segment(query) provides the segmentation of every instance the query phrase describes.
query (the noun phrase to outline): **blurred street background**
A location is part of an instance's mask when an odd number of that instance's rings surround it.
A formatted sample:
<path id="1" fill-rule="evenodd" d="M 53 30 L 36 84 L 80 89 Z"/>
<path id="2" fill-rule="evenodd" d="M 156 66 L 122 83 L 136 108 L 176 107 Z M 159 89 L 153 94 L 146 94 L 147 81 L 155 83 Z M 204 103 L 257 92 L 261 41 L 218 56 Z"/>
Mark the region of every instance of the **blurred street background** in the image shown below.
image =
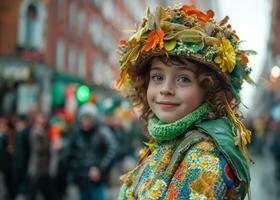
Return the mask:
<path id="1" fill-rule="evenodd" d="M 153 9 L 158 5 L 172 5 L 176 3 L 184 3 L 193 4 L 205 11 L 211 9 L 215 11 L 216 18 L 221 19 L 228 14 L 230 18 L 229 22 L 244 41 L 244 48 L 255 50 L 258 54 L 249 58 L 255 85 L 245 85 L 241 92 L 243 113 L 245 117 L 244 122 L 253 134 L 252 143 L 248 146 L 255 163 L 251 168 L 252 183 L 251 184 L 252 200 L 273 200 L 280 199 L 280 42 L 280 0 L 170 0 L 0 0 L 0 200 L 19 199 L 23 200 L 29 197 L 34 199 L 79 200 L 78 186 L 87 184 L 83 180 L 83 167 L 104 155 L 104 147 L 114 153 L 107 155 L 104 168 L 97 172 L 93 168 L 91 176 L 102 182 L 107 200 L 116 200 L 119 189 L 119 176 L 133 168 L 137 160 L 138 152 L 147 138 L 142 134 L 137 115 L 130 106 L 129 102 L 115 89 L 115 82 L 119 75 L 118 55 L 116 51 L 118 43 L 125 33 L 136 27 L 135 23 L 143 17 L 148 7 Z M 102 133 L 105 139 L 99 143 L 90 139 L 86 142 L 77 136 L 77 132 L 87 132 L 89 128 L 104 127 L 109 131 Z M 86 153 L 93 148 L 98 153 L 90 155 Z"/>

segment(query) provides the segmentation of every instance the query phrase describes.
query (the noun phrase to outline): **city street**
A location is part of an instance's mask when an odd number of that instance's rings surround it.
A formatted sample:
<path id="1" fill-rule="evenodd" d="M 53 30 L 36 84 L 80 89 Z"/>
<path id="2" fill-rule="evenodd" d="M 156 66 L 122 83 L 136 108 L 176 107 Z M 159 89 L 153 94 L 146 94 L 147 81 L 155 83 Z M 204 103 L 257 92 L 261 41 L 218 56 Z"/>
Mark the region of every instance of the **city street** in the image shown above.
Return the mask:
<path id="1" fill-rule="evenodd" d="M 103 200 L 117 200 L 120 190 L 120 176 L 130 171 L 122 180 L 130 186 L 120 195 L 120 199 L 154 199 L 158 200 L 173 199 L 238 199 L 247 195 L 249 200 L 280 200 L 280 161 L 280 142 L 280 0 L 174 0 L 18 0 L 0 1 L 0 200 Z M 254 162 L 248 169 L 246 146 Z"/>
<path id="2" fill-rule="evenodd" d="M 277 190 L 277 186 L 275 181 L 274 178 L 274 162 L 272 158 L 269 154 L 270 153 L 265 153 L 266 156 L 264 157 L 257 156 L 253 156 L 255 163 L 251 168 L 251 172 L 252 180 L 251 184 L 252 200 L 276 200 L 280 198 L 277 196 L 277 192 L 279 196 L 279 189 Z M 68 189 L 68 194 L 66 199 L 69 200 L 77 200 L 78 198 L 78 192 L 77 188 L 73 185 L 70 185 Z M 118 189 L 119 188 L 113 188 L 106 192 L 107 198 L 107 200 L 113 200 L 117 199 Z M 5 191 L 2 180 L 1 179 L 0 192 L 0 198 L 1 200 L 3 196 L 3 192 Z M 18 200 L 24 199 L 22 198 L 18 198 Z"/>
<path id="3" fill-rule="evenodd" d="M 255 156 L 253 156 L 255 163 L 251 168 L 251 177 L 252 179 L 251 184 L 252 200 L 278 200 L 280 196 L 277 196 L 277 192 L 279 193 L 276 183 L 274 179 L 274 169 L 275 171 L 273 158 L 268 154 L 270 153 L 265 153 L 265 157 Z M 106 199 L 109 200 L 117 200 L 118 188 L 113 188 L 106 193 L 108 198 Z M 69 200 L 71 197 L 71 200 L 76 200 L 77 196 L 77 191 L 75 187 L 71 186 L 69 192 Z"/>
<path id="4" fill-rule="evenodd" d="M 251 168 L 251 173 L 252 179 L 251 184 L 252 200 L 275 200 L 279 199 L 279 185 L 277 186 L 275 179 L 274 172 L 275 168 L 273 158 L 268 154 L 270 153 L 266 153 L 265 157 L 255 156 L 253 158 L 255 162 L 255 163 Z M 277 195 L 278 192 L 278 197 Z"/>
<path id="5" fill-rule="evenodd" d="M 280 196 L 277 196 L 277 192 L 279 193 L 276 183 L 274 179 L 274 163 L 273 158 L 268 154 L 270 153 L 266 153 L 265 157 L 255 156 L 253 156 L 255 163 L 251 168 L 251 173 L 252 179 L 251 184 L 252 200 L 278 200 Z M 106 199 L 109 200 L 117 200 L 118 188 L 113 188 L 106 193 L 108 198 Z M 71 185 L 69 192 L 69 199 L 73 200 L 77 200 L 76 198 L 78 197 L 76 188 L 72 186 Z"/>

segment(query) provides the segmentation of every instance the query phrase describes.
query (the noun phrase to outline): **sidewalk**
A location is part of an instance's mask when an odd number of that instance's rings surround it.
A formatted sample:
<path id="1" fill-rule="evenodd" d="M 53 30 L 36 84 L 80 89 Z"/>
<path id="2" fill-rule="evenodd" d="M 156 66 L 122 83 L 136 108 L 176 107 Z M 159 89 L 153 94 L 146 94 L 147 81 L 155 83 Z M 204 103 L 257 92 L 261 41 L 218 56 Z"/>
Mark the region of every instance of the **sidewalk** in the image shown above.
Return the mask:
<path id="1" fill-rule="evenodd" d="M 275 179 L 274 170 L 275 170 L 274 161 L 270 153 L 264 153 L 264 156 L 253 156 L 253 161 L 254 159 L 255 163 L 251 168 L 251 186 L 252 200 L 275 200 L 279 199 L 279 195 L 277 198 L 277 192 L 279 194 L 277 186 Z"/>

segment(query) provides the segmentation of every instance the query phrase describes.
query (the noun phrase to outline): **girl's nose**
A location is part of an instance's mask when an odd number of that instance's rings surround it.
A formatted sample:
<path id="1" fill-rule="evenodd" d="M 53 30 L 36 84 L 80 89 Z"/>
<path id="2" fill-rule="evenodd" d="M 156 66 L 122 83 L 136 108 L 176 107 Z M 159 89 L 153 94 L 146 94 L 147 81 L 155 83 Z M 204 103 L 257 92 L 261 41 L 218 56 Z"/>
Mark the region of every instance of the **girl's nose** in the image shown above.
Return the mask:
<path id="1" fill-rule="evenodd" d="M 162 86 L 160 89 L 160 94 L 165 96 L 168 95 L 172 95 L 172 97 L 175 93 L 174 89 L 172 85 L 169 81 L 166 81 Z"/>

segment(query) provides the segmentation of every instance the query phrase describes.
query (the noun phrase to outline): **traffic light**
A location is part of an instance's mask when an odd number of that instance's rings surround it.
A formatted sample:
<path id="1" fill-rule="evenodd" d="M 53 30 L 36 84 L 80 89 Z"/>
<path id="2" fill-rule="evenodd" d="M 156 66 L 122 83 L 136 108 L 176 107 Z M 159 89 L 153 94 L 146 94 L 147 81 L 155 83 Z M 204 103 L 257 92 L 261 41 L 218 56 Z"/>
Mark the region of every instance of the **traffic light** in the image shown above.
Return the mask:
<path id="1" fill-rule="evenodd" d="M 76 94 L 77 99 L 80 103 L 84 103 L 85 102 L 89 99 L 91 95 L 91 91 L 89 87 L 85 85 L 81 85 L 77 87 Z"/>

